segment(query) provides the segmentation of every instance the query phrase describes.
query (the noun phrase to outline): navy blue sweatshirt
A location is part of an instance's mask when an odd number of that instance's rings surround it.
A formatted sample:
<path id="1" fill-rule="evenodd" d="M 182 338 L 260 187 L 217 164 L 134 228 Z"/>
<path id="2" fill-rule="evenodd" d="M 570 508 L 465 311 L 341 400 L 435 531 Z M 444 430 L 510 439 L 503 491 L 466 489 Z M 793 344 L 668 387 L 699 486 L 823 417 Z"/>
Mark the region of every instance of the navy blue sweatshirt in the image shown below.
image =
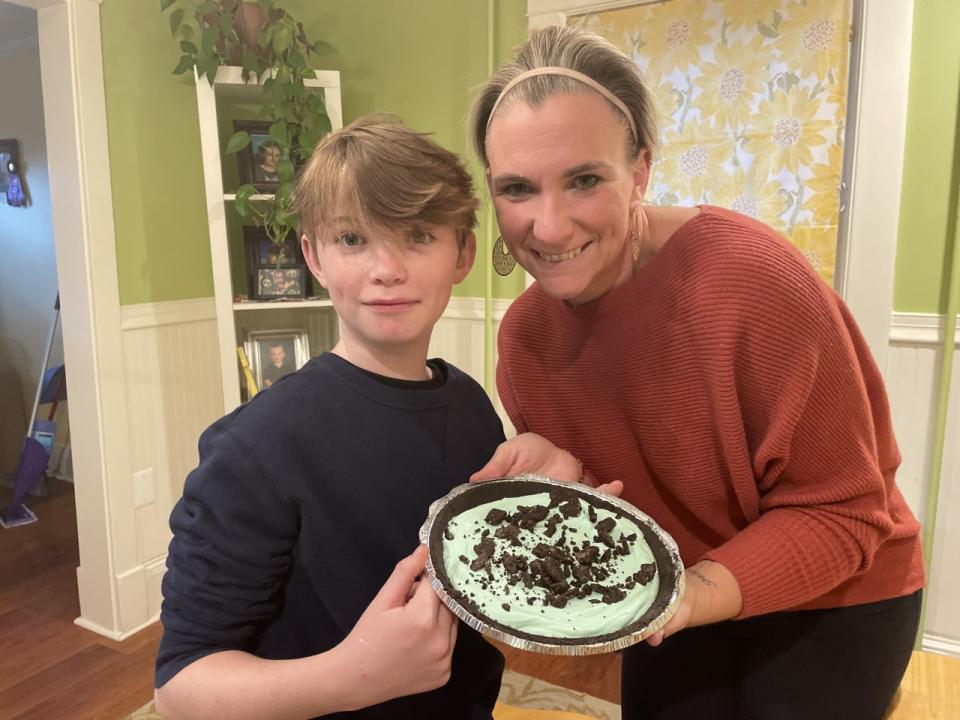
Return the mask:
<path id="1" fill-rule="evenodd" d="M 431 361 L 446 379 L 414 388 L 386 384 L 337 356 L 325 353 L 211 426 L 200 436 L 200 465 L 188 476 L 182 497 L 171 514 L 172 539 L 163 583 L 162 638 L 155 668 L 158 688 L 191 662 L 217 651 L 240 650 L 268 659 L 300 658 L 329 650 L 345 638 L 392 571 L 396 563 L 414 549 L 429 505 L 486 463 L 503 437 L 502 425 L 483 389 L 467 375 L 441 361 Z M 489 719 L 498 693 L 503 655 L 461 622 L 450 681 L 437 690 L 330 717 Z"/>

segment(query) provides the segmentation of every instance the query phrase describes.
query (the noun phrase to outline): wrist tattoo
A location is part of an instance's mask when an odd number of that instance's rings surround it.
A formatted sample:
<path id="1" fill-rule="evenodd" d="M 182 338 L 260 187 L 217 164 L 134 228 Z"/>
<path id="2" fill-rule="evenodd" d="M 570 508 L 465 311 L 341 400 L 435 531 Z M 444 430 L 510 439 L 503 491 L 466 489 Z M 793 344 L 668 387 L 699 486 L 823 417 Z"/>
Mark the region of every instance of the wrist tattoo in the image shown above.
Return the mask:
<path id="1" fill-rule="evenodd" d="M 687 572 L 699 579 L 702 583 L 708 586 L 712 587 L 716 587 L 716 583 L 715 583 L 709 579 L 697 570 L 693 569 L 688 569 Z"/>

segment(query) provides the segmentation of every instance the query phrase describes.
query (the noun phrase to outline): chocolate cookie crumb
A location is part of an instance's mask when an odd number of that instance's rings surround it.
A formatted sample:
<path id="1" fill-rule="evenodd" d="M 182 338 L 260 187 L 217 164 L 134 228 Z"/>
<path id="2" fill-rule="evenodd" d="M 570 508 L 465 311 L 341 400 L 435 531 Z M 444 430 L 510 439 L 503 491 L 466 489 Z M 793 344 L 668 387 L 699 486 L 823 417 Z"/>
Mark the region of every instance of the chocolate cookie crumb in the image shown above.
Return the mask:
<path id="1" fill-rule="evenodd" d="M 507 512 L 498 508 L 493 508 L 487 513 L 485 520 L 488 524 L 495 525 L 501 524 L 508 516 Z"/>

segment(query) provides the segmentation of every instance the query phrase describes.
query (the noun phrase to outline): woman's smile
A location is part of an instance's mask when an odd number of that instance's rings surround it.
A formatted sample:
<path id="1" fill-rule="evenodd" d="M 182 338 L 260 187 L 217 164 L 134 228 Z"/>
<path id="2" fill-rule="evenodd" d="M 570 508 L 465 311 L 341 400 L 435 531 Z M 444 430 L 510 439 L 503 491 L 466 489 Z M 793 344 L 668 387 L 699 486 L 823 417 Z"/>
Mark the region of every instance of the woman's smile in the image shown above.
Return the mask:
<path id="1" fill-rule="evenodd" d="M 584 250 L 592 244 L 592 240 L 579 247 L 569 251 L 559 254 L 550 253 L 540 250 L 533 251 L 542 261 L 553 264 L 563 262 L 574 259 L 580 255 Z"/>

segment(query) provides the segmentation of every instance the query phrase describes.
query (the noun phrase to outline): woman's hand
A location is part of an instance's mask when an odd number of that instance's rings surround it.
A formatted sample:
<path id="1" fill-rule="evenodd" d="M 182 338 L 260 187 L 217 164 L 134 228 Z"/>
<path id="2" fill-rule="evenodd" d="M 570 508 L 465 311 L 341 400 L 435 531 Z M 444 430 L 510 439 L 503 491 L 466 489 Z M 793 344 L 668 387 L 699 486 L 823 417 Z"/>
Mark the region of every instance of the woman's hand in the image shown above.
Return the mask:
<path id="1" fill-rule="evenodd" d="M 545 438 L 535 433 L 527 432 L 506 441 L 499 446 L 488 463 L 469 478 L 470 482 L 478 482 L 500 477 L 513 476 L 524 472 L 535 473 L 563 481 L 576 482 L 581 480 L 582 469 L 578 460 L 569 452 L 559 448 Z M 620 480 L 609 483 L 594 486 L 600 490 L 619 497 L 624 485 Z"/>
<path id="2" fill-rule="evenodd" d="M 422 544 L 415 552 L 400 562 L 349 634 L 337 648 L 342 666 L 350 668 L 350 674 L 358 680 L 358 694 L 350 700 L 351 709 L 358 709 L 394 698 L 428 691 L 445 685 L 450 676 L 452 655 L 457 635 L 457 620 L 443 604 L 428 582 L 416 580 L 426 564 L 427 550 Z"/>
<path id="3" fill-rule="evenodd" d="M 732 618 L 739 614 L 742 606 L 742 597 L 738 583 L 730 571 L 722 564 L 704 560 L 684 571 L 685 591 L 679 608 L 663 628 L 647 639 L 648 645 L 657 646 L 666 638 L 685 628 L 718 622 Z"/>

